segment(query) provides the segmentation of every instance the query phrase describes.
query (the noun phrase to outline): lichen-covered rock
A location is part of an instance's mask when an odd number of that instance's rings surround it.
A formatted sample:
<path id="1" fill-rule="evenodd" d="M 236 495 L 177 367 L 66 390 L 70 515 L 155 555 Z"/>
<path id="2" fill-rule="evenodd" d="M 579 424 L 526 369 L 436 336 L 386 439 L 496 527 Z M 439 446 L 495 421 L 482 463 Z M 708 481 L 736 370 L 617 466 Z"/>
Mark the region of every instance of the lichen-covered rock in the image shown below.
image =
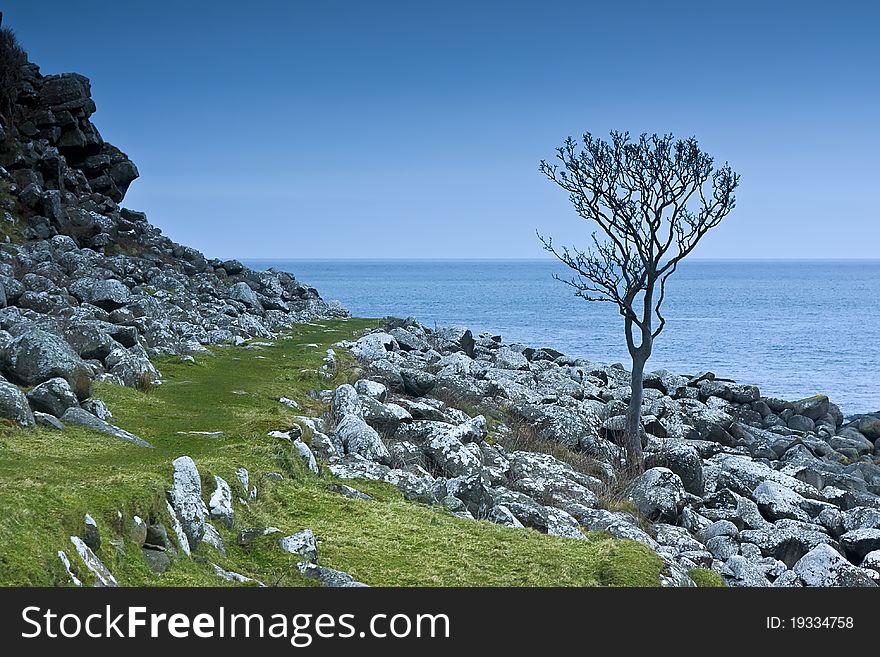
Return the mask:
<path id="1" fill-rule="evenodd" d="M 318 566 L 308 562 L 303 562 L 297 565 L 299 570 L 304 577 L 318 581 L 323 587 L 365 587 L 367 585 L 357 581 L 349 574 L 341 571 L 325 567 Z"/>
<path id="2" fill-rule="evenodd" d="M 343 416 L 336 428 L 335 434 L 341 440 L 346 452 L 350 454 L 357 454 L 374 461 L 384 464 L 390 463 L 390 455 L 387 448 L 378 433 L 359 416 L 350 413 Z"/>
<path id="3" fill-rule="evenodd" d="M 637 507 L 640 513 L 650 520 L 675 523 L 683 507 L 685 490 L 681 480 L 677 475 L 667 468 L 656 467 L 648 470 L 634 480 L 628 492 L 629 497 Z"/>
<path id="4" fill-rule="evenodd" d="M 32 427 L 36 422 L 27 398 L 23 392 L 16 386 L 6 381 L 0 380 L 0 417 L 4 418 L 24 427 Z"/>
<path id="5" fill-rule="evenodd" d="M 308 561 L 313 563 L 317 561 L 318 556 L 316 539 L 314 534 L 311 529 L 306 529 L 292 535 L 279 539 L 279 546 L 284 551 L 293 554 L 298 554 L 306 557 Z"/>
<path id="6" fill-rule="evenodd" d="M 35 411 L 45 412 L 60 418 L 68 408 L 78 407 L 79 403 L 76 396 L 67 381 L 60 377 L 55 377 L 36 386 L 27 393 L 28 402 Z"/>
<path id="7" fill-rule="evenodd" d="M 6 370 L 19 383 L 30 386 L 36 385 L 55 377 L 61 377 L 67 381 L 79 399 L 86 399 L 90 391 L 90 371 L 84 362 L 65 341 L 57 336 L 37 328 L 33 328 L 16 337 L 6 350 L 7 358 Z"/>
<path id="8" fill-rule="evenodd" d="M 815 547 L 798 560 L 791 570 L 796 573 L 806 586 L 823 587 L 872 587 L 876 585 L 866 573 L 859 568 L 851 564 L 830 546 L 822 544 Z"/>
<path id="9" fill-rule="evenodd" d="M 225 480 L 220 477 L 215 475 L 215 488 L 210 498 L 208 506 L 210 517 L 217 520 L 229 529 L 233 528 L 234 522 L 234 511 L 232 503 L 232 494 L 230 486 Z"/>
<path id="10" fill-rule="evenodd" d="M 206 508 L 201 496 L 201 481 L 199 473 L 193 460 L 188 456 L 182 456 L 172 461 L 173 471 L 173 480 L 172 487 L 168 494 L 169 501 L 180 521 L 191 549 L 195 549 L 204 536 Z"/>

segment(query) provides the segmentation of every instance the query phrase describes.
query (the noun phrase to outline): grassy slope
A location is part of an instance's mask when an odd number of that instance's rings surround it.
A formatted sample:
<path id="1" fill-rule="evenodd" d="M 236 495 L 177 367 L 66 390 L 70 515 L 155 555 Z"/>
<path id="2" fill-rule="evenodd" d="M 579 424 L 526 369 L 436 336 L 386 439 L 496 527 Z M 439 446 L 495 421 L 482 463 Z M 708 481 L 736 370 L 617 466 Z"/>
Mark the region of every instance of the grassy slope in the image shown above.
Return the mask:
<path id="1" fill-rule="evenodd" d="M 99 383 L 95 392 L 112 408 L 115 423 L 149 440 L 157 449 L 143 449 L 109 437 L 70 427 L 62 433 L 41 429 L 25 431 L 9 427 L 0 428 L 0 585 L 63 585 L 69 583 L 55 552 L 63 548 L 79 567 L 68 536 L 81 532 L 83 514 L 92 513 L 102 532 L 103 544 L 99 554 L 123 585 L 165 585 L 206 586 L 226 584 L 212 573 L 211 562 L 272 584 L 307 585 L 294 568 L 295 559 L 276 548 L 271 537 L 245 550 L 236 544 L 236 533 L 219 527 L 229 553 L 222 557 L 209 546 L 201 545 L 191 559 L 177 558 L 169 572 L 159 575 L 149 570 L 137 547 L 126 538 L 131 515 L 156 515 L 169 526 L 164 500 L 174 458 L 187 453 L 195 460 L 202 476 L 206 498 L 212 490 L 214 473 L 236 486 L 235 468 L 247 467 L 261 494 L 247 509 L 236 504 L 236 529 L 252 526 L 276 526 L 288 534 L 310 526 L 318 538 L 320 563 L 344 570 L 370 585 L 522 586 L 600 585 L 657 586 L 661 561 L 643 545 L 595 534 L 583 542 L 455 518 L 444 511 L 405 501 L 394 487 L 374 482 L 350 482 L 377 499 L 371 503 L 351 499 L 330 491 L 331 477 L 308 474 L 286 443 L 266 436 L 267 430 L 288 428 L 295 413 L 277 402 L 279 395 L 293 398 L 303 406 L 303 414 L 320 414 L 324 405 L 307 397 L 308 390 L 326 388 L 347 378 L 345 371 L 329 382 L 317 371 L 327 346 L 373 324 L 368 320 L 348 320 L 301 326 L 291 337 L 263 350 L 222 348 L 190 365 L 174 359 L 157 362 L 166 382 L 146 392 Z M 180 435 L 182 431 L 223 431 L 223 437 Z M 126 536 L 123 554 L 108 541 L 113 536 Z M 260 479 L 264 472 L 283 472 L 283 482 Z"/>

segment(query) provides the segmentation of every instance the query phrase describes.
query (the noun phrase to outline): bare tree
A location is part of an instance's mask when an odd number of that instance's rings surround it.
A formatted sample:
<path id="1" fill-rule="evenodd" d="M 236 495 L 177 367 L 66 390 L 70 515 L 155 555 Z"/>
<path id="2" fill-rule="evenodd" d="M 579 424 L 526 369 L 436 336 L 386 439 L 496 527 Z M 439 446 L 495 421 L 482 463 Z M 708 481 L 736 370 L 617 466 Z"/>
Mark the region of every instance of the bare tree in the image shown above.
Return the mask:
<path id="1" fill-rule="evenodd" d="M 615 303 L 624 320 L 626 341 L 632 360 L 632 390 L 623 437 L 627 469 L 631 475 L 643 472 L 641 417 L 644 367 L 653 350 L 653 343 L 667 323 L 661 311 L 668 280 L 683 259 L 691 253 L 702 238 L 734 208 L 739 176 L 727 164 L 715 170 L 712 157 L 701 151 L 695 138 L 677 140 L 671 135 L 642 135 L 635 141 L 627 133 L 611 132 L 609 142 L 585 133 L 582 148 L 570 136 L 557 151 L 557 163 L 541 162 L 540 171 L 567 192 L 578 215 L 600 228 L 592 233 L 592 246 L 584 250 L 554 247 L 551 239 L 538 235 L 545 248 L 576 273 L 571 279 L 556 277 L 574 288 L 576 296 L 585 300 Z"/>

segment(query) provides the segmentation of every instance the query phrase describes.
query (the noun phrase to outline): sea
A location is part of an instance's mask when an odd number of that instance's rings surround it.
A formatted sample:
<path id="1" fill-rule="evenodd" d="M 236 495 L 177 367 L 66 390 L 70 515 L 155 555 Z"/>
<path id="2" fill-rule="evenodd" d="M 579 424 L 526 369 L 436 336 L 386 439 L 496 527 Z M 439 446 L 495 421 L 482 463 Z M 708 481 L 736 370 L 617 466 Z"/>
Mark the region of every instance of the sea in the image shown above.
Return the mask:
<path id="1" fill-rule="evenodd" d="M 656 342 L 647 370 L 665 369 L 686 375 L 709 370 L 718 376 L 760 386 L 762 394 L 793 400 L 820 393 L 828 395 L 848 415 L 880 410 L 880 261 L 696 261 L 684 262 L 669 282 L 663 311 L 668 323 Z M 243 260 L 250 268 L 288 270 L 300 281 L 316 288 L 325 300 L 339 299 L 356 317 L 415 317 L 426 326 L 465 325 L 475 333 L 501 335 L 505 341 L 556 349 L 566 354 L 604 364 L 629 363 L 622 318 L 611 303 L 587 302 L 574 296 L 572 288 L 554 278 L 554 273 L 566 278 L 568 270 L 558 261 L 543 260 Z"/>

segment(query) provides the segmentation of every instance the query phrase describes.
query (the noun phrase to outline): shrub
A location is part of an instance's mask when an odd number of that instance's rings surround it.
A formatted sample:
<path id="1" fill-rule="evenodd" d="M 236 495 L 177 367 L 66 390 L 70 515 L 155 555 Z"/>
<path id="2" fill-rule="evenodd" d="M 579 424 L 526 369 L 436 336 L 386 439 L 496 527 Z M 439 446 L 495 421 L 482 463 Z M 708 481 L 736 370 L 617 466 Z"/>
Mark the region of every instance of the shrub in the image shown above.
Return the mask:
<path id="1" fill-rule="evenodd" d="M 21 77 L 21 69 L 27 62 L 27 55 L 20 45 L 13 31 L 7 28 L 0 28 L 0 111 L 7 119 L 11 117 L 17 98 L 19 84 Z"/>

